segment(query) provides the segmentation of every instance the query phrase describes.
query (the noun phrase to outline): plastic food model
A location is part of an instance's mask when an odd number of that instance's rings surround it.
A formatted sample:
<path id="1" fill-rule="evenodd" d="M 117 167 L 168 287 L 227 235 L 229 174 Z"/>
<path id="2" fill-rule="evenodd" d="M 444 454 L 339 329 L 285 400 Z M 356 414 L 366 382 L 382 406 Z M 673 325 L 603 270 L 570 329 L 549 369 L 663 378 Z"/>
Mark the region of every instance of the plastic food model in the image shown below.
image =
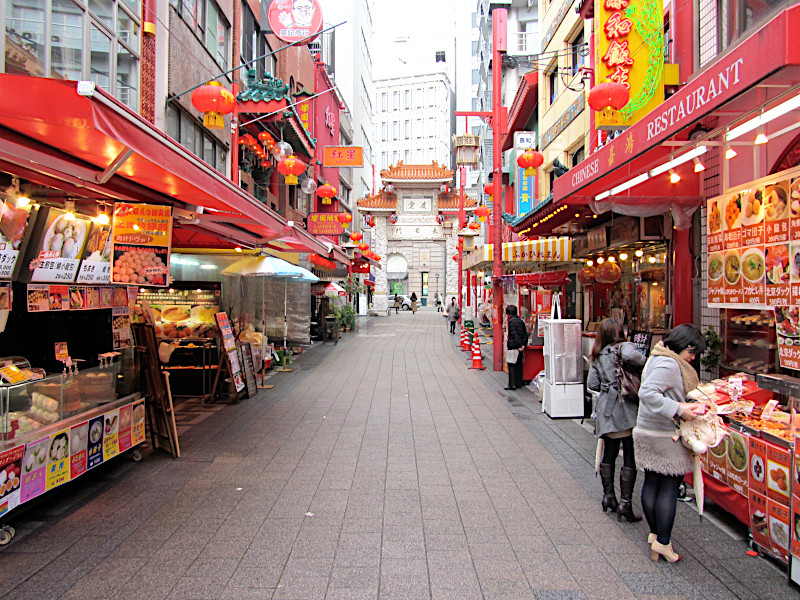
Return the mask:
<path id="1" fill-rule="evenodd" d="M 113 281 L 120 283 L 149 284 L 158 278 L 163 277 L 164 270 L 165 266 L 160 256 L 143 249 L 141 250 L 130 250 L 125 252 L 115 260 L 113 268 Z"/>

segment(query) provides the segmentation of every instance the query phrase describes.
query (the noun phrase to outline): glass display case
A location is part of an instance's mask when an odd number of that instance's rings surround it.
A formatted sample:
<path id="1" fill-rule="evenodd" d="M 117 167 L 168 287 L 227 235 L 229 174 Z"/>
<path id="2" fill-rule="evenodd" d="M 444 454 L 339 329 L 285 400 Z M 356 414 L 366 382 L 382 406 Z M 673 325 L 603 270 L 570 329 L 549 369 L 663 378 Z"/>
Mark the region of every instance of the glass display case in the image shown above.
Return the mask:
<path id="1" fill-rule="evenodd" d="M 737 372 L 743 372 L 753 376 L 760 374 L 774 373 L 778 371 L 777 350 L 777 341 L 774 312 L 766 310 L 749 310 L 723 309 L 722 322 L 723 330 L 722 334 L 723 345 L 722 360 L 720 367 L 722 376 Z"/>

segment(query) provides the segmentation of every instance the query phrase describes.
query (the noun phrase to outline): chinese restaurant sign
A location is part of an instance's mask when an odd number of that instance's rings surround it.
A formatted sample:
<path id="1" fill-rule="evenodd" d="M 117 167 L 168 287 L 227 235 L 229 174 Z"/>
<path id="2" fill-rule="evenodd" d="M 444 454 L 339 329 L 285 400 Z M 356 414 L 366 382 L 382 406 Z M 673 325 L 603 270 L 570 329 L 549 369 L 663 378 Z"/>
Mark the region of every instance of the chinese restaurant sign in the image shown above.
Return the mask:
<path id="1" fill-rule="evenodd" d="M 310 37 L 320 32 L 323 25 L 323 15 L 318 0 L 272 0 L 267 13 L 267 19 L 272 31 L 278 38 L 287 43 L 294 43 L 304 39 L 304 45 L 312 41 Z"/>
<path id="2" fill-rule="evenodd" d="M 330 167 L 359 167 L 363 166 L 363 148 L 356 146 L 327 146 L 323 148 L 323 166 Z"/>
<path id="3" fill-rule="evenodd" d="M 760 181 L 762 182 L 708 200 L 707 209 L 708 269 L 708 306 L 716 307 L 765 309 L 800 305 L 800 203 L 794 197 L 800 198 L 800 177 L 783 176 Z"/>
<path id="4" fill-rule="evenodd" d="M 597 36 L 595 66 L 595 82 L 611 81 L 624 85 L 630 91 L 630 100 L 625 107 L 608 117 L 596 112 L 596 128 L 601 129 L 615 129 L 627 127 L 637 121 L 664 101 L 664 88 L 663 83 L 664 61 L 663 7 L 662 0 L 595 0 L 595 30 Z"/>
<path id="5" fill-rule="evenodd" d="M 170 242 L 171 244 L 172 222 L 171 207 L 167 206 L 145 204 L 115 203 L 112 236 L 113 243 L 112 282 L 116 283 L 157 286 L 168 286 Z"/>
<path id="6" fill-rule="evenodd" d="M 526 214 L 531 211 L 534 196 L 535 182 L 535 175 L 527 177 L 524 174 L 524 169 L 517 166 L 517 174 L 516 197 L 517 208 L 516 215 L 518 216 Z"/>
<path id="7" fill-rule="evenodd" d="M 307 220 L 307 229 L 310 234 L 315 235 L 325 235 L 334 236 L 339 235 L 344 232 L 345 226 L 337 220 L 337 213 L 309 213 Z"/>

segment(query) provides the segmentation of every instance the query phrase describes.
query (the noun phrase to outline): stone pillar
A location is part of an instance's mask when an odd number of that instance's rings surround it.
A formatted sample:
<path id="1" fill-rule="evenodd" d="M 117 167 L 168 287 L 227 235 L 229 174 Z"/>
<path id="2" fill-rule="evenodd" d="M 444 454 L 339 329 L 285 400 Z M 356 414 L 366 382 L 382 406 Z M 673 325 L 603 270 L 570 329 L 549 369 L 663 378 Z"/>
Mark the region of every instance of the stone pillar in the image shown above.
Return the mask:
<path id="1" fill-rule="evenodd" d="M 375 225 L 372 232 L 373 249 L 381 258 L 380 264 L 381 269 L 375 271 L 375 286 L 373 298 L 373 309 L 377 312 L 378 316 L 387 316 L 388 300 L 387 296 L 388 292 L 387 265 L 388 248 L 387 235 L 387 217 L 383 216 L 375 216 Z"/>
<path id="2" fill-rule="evenodd" d="M 458 253 L 458 217 L 450 219 L 452 226 L 450 235 L 445 236 L 445 240 L 446 254 L 445 258 L 446 282 L 446 299 L 449 304 L 450 297 L 454 296 L 458 299 L 459 290 L 458 289 L 458 262 L 452 260 L 452 257 Z"/>

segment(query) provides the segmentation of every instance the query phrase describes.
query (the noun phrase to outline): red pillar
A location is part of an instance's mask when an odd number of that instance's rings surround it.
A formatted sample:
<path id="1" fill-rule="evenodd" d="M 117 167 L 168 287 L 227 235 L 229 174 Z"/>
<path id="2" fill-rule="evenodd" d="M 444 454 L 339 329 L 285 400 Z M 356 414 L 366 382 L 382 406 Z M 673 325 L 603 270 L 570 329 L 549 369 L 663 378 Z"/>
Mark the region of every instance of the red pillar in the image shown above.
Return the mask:
<path id="1" fill-rule="evenodd" d="M 492 119 L 493 141 L 493 208 L 491 216 L 492 220 L 493 258 L 493 309 L 492 320 L 493 342 L 493 371 L 501 371 L 503 367 L 503 296 L 501 278 L 503 273 L 502 254 L 502 211 L 503 207 L 502 196 L 502 133 L 507 127 L 507 117 L 502 105 L 502 53 L 507 51 L 507 9 L 495 8 L 492 14 L 493 42 L 493 59 L 492 72 L 493 82 Z"/>
<path id="2" fill-rule="evenodd" d="M 672 300 L 673 314 L 673 327 L 680 324 L 693 322 L 693 289 L 692 282 L 694 267 L 694 262 L 691 245 L 691 229 L 684 230 L 673 230 L 673 254 L 672 258 L 673 270 Z"/>
<path id="3" fill-rule="evenodd" d="M 676 8 L 673 2 L 673 10 L 671 15 L 673 31 L 673 47 L 671 60 L 679 65 L 679 76 L 681 82 L 686 82 L 694 71 L 694 49 L 693 51 L 695 13 L 692 4 Z"/>

